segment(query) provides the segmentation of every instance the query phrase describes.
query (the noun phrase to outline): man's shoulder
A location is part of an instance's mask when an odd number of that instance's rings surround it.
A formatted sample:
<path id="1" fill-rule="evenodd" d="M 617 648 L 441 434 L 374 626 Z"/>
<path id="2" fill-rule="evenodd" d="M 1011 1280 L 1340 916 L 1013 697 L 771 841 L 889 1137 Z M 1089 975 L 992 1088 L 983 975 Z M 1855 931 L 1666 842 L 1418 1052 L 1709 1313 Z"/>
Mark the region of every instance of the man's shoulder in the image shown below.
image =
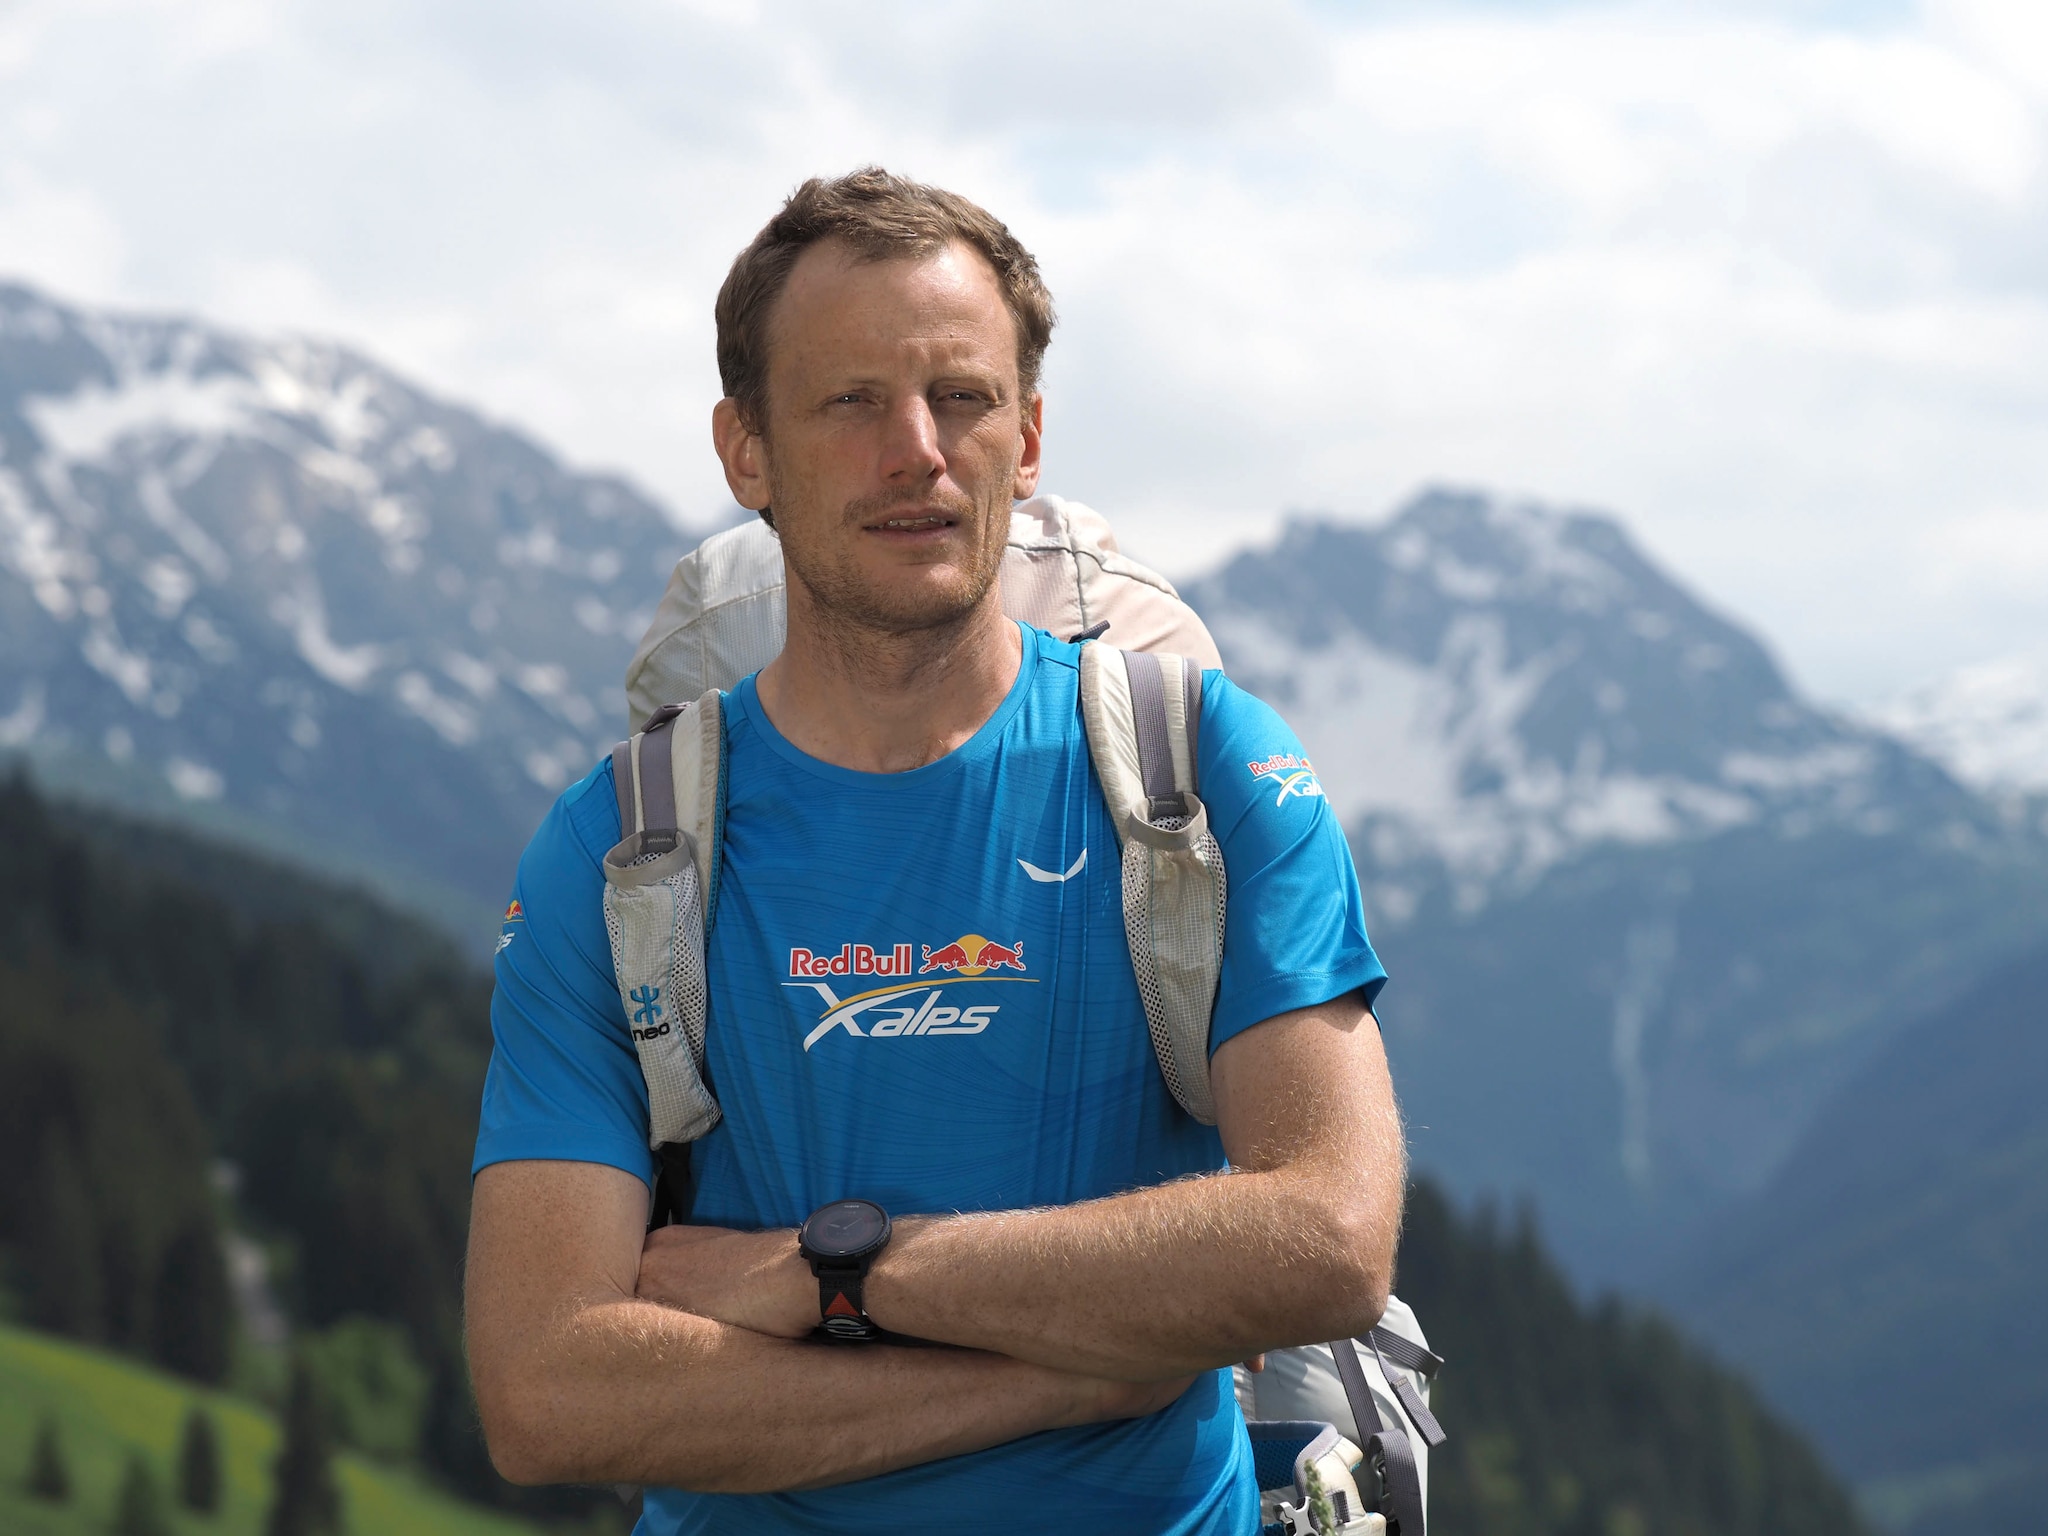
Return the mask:
<path id="1" fill-rule="evenodd" d="M 1080 657 L 1084 645 L 1062 639 L 1044 630 L 1020 621 L 1029 642 L 1037 646 L 1039 669 L 1035 680 L 1039 685 L 1074 686 L 1080 670 Z"/>
<path id="2" fill-rule="evenodd" d="M 529 844 L 520 869 L 522 884 L 530 876 L 546 876 L 560 873 L 563 865 L 594 866 L 600 863 L 605 852 L 618 840 L 620 824 L 611 762 L 607 755 L 583 777 L 561 792 Z"/>

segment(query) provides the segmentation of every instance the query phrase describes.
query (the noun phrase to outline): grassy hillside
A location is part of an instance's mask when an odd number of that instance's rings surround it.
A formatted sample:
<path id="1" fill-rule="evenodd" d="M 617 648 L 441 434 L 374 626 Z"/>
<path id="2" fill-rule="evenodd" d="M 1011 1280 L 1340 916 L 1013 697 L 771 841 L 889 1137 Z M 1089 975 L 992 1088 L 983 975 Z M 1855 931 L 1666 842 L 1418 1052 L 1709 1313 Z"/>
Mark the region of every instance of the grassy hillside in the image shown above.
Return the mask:
<path id="1" fill-rule="evenodd" d="M 131 1451 L 139 1450 L 153 1462 L 160 1486 L 170 1489 L 176 1443 L 184 1416 L 194 1403 L 203 1403 L 213 1415 L 221 1437 L 224 1495 L 222 1511 L 214 1516 L 174 1515 L 177 1532 L 257 1536 L 267 1510 L 279 1434 L 269 1416 L 244 1401 L 200 1389 L 116 1355 L 28 1331 L 0 1326 L 0 1529 L 15 1536 L 102 1536 L 109 1528 L 124 1467 Z M 363 1536 L 518 1536 L 535 1528 L 451 1498 L 407 1475 L 345 1455 L 336 1461 L 348 1529 Z M 30 1497 L 23 1485 L 36 1424 L 48 1412 L 56 1415 L 73 1486 L 70 1501 L 57 1505 Z"/>

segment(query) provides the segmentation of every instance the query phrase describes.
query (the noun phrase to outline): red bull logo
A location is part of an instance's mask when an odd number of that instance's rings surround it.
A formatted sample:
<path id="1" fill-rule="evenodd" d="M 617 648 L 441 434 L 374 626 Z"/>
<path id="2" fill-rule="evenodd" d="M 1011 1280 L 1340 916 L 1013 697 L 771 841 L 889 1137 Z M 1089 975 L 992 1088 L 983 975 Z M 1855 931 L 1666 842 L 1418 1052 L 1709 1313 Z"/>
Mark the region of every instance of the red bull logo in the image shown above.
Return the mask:
<path id="1" fill-rule="evenodd" d="M 906 942 L 882 948 L 866 944 L 843 944 L 837 952 L 816 952 L 803 948 L 791 948 L 789 955 L 789 973 L 794 977 L 861 976 L 904 976 L 912 973 L 912 945 Z"/>
<path id="2" fill-rule="evenodd" d="M 523 920 L 524 914 L 522 902 L 515 898 L 510 903 L 505 911 L 502 921 L 504 923 L 510 923 Z"/>
<path id="3" fill-rule="evenodd" d="M 1006 967 L 1022 972 L 1026 969 L 1023 954 L 1023 942 L 1020 938 L 1014 945 L 1005 945 L 971 933 L 937 949 L 922 945 L 923 961 L 917 972 L 921 975 L 937 970 L 952 972 L 965 977 L 978 977 L 994 969 Z"/>
<path id="4" fill-rule="evenodd" d="M 1275 753 L 1260 761 L 1249 761 L 1246 766 L 1254 779 L 1262 779 L 1275 774 L 1305 771 L 1312 774 L 1314 770 L 1309 760 L 1295 753 Z"/>

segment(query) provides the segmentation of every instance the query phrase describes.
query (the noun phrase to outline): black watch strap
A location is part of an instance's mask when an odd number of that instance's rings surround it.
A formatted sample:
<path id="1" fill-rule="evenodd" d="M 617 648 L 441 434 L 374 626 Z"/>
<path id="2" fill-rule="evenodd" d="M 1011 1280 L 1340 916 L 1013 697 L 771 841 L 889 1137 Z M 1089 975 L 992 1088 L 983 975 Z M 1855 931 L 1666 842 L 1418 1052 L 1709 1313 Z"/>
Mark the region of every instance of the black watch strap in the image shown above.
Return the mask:
<path id="1" fill-rule="evenodd" d="M 842 1269 L 816 1266 L 820 1295 L 821 1330 L 834 1338 L 849 1341 L 868 1341 L 877 1337 L 881 1331 L 865 1313 L 863 1297 L 865 1266 Z"/>

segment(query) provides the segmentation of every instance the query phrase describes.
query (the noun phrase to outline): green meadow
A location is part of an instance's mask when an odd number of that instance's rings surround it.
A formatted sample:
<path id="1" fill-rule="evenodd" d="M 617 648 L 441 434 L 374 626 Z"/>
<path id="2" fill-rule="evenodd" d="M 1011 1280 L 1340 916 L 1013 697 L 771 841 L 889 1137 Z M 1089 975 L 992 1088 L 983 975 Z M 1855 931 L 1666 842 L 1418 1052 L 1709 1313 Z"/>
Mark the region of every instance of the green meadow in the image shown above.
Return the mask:
<path id="1" fill-rule="evenodd" d="M 268 1413 L 244 1400 L 202 1389 L 110 1353 L 17 1328 L 0 1326 L 0 1531 L 17 1536 L 103 1536 L 110 1529 L 126 1460 L 137 1449 L 150 1460 L 178 1536 L 259 1536 L 268 1506 L 279 1431 Z M 335 1458 L 346 1528 L 362 1536 L 533 1536 L 534 1527 L 449 1498 L 410 1473 L 344 1453 Z M 176 1448 L 186 1413 L 196 1402 L 213 1415 L 222 1451 L 223 1495 L 219 1512 L 206 1517 L 178 1508 L 174 1497 Z M 25 1486 L 33 1437 L 44 1414 L 55 1414 L 71 1482 L 70 1499 L 61 1505 L 33 1498 Z"/>

